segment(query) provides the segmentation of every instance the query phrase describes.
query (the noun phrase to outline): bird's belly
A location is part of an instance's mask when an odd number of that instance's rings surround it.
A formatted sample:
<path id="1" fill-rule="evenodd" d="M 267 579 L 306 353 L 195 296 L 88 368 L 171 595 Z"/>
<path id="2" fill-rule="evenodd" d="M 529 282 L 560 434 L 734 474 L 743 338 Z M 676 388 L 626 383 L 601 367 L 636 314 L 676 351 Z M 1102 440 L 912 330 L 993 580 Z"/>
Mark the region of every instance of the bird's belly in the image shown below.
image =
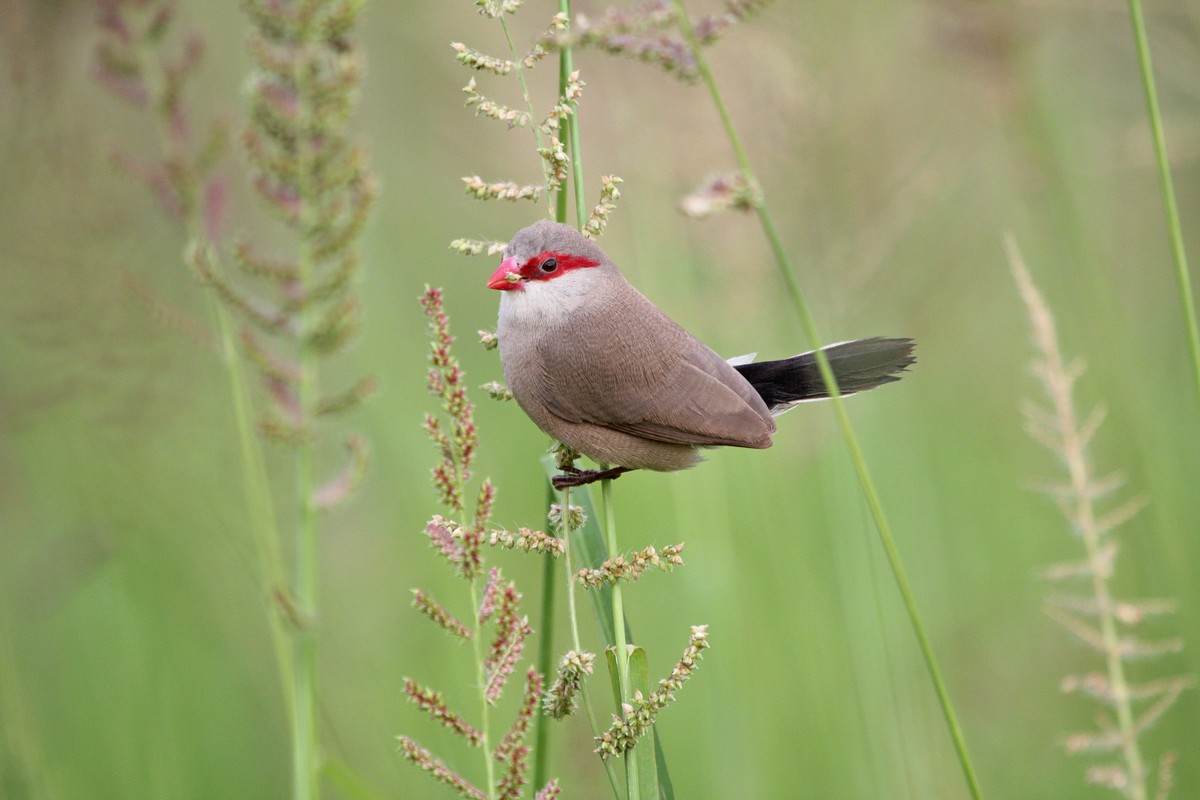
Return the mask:
<path id="1" fill-rule="evenodd" d="M 662 471 L 674 471 L 691 467 L 701 460 L 698 449 L 690 445 L 657 441 L 609 428 L 598 422 L 566 420 L 552 412 L 541 395 L 544 387 L 544 366 L 537 361 L 534 348 L 507 348 L 501 338 L 501 360 L 506 382 L 516 401 L 535 424 L 548 435 L 597 462 L 615 466 Z"/>

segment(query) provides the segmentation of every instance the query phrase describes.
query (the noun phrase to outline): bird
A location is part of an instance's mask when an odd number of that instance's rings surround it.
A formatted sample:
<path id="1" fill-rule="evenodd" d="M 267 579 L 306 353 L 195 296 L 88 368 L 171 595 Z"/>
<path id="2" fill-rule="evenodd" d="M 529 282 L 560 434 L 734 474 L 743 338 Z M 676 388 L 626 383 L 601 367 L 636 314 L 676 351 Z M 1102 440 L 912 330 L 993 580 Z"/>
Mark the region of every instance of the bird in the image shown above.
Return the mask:
<path id="1" fill-rule="evenodd" d="M 503 376 L 512 396 L 531 420 L 550 437 L 597 462 L 600 470 L 583 470 L 568 466 L 552 482 L 559 489 L 617 477 L 634 469 L 669 472 L 690 468 L 702 460 L 702 450 L 722 446 L 763 449 L 771 446 L 777 416 L 803 402 L 829 397 L 813 351 L 778 360 L 754 362 L 752 356 L 726 360 L 683 329 L 629 283 L 603 249 L 573 227 L 543 219 L 519 231 L 506 245 L 501 262 L 486 285 L 501 292 L 496 333 Z M 842 396 L 849 395 L 895 381 L 915 362 L 913 339 L 872 337 L 822 347 Z"/>

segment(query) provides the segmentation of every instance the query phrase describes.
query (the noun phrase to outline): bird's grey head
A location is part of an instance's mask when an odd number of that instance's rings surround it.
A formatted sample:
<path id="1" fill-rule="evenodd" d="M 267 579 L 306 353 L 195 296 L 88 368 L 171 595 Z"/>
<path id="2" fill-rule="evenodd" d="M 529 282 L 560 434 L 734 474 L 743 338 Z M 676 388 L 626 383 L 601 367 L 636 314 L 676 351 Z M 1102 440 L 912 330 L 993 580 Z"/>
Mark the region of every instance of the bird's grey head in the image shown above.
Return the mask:
<path id="1" fill-rule="evenodd" d="M 559 253 L 582 256 L 591 260 L 603 263 L 608 260 L 604 253 L 596 244 L 572 227 L 549 220 L 541 220 L 517 232 L 507 245 L 504 255 L 505 259 L 512 258 L 518 266 L 543 253 Z"/>

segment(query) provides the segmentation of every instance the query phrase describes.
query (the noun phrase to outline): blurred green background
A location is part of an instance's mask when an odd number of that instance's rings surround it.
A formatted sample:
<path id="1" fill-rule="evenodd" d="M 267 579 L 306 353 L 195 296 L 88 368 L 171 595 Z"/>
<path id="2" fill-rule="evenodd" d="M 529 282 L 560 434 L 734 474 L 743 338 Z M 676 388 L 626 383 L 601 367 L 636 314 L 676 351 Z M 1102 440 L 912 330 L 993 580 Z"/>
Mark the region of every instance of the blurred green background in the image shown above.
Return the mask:
<path id="1" fill-rule="evenodd" d="M 1147 636 L 1183 635 L 1184 654 L 1132 665 L 1136 680 L 1198 671 L 1200 426 L 1125 3 L 1117 2 L 779 2 L 716 46 L 710 55 L 828 341 L 880 334 L 915 337 L 920 364 L 903 380 L 848 405 L 879 487 L 989 798 L 1105 796 L 1083 780 L 1091 760 L 1063 754 L 1065 735 L 1092 727 L 1099 706 L 1058 689 L 1063 676 L 1102 669 L 1101 660 L 1044 616 L 1041 566 L 1082 555 L 1051 501 L 1029 488 L 1060 469 L 1022 430 L 1019 402 L 1040 392 L 1029 374 L 1029 326 L 1008 272 L 1000 239 L 1012 230 L 1057 317 L 1065 351 L 1088 361 L 1078 399 L 1110 410 L 1093 451 L 1100 470 L 1119 469 L 1150 504 L 1123 532 L 1116 587 L 1125 595 L 1175 598 L 1180 612 L 1147 626 Z M 111 167 L 112 146 L 153 153 L 151 121 L 95 86 L 88 69 L 97 35 L 94 4 L 80 0 L 8 0 L 0 5 L 0 795 L 6 798 L 276 798 L 289 791 L 288 730 L 249 533 L 226 375 L 215 352 L 187 331 L 208 324 L 207 298 L 180 260 L 182 237 L 145 190 Z M 713 650 L 658 726 L 680 798 L 959 798 L 966 794 L 947 734 L 829 408 L 810 405 L 787 416 L 771 451 L 714 451 L 705 465 L 681 475 L 632 474 L 616 484 L 620 537 L 627 547 L 687 541 L 687 568 L 646 578 L 626 593 L 629 615 L 657 676 L 669 671 L 693 624 L 708 623 Z M 427 474 L 436 456 L 424 437 L 426 328 L 416 298 L 425 283 L 442 285 L 472 385 L 499 378 L 498 359 L 474 345 L 474 330 L 494 325 L 497 296 L 483 287 L 496 259 L 463 259 L 446 248 L 456 236 L 504 239 L 544 211 L 464 198 L 459 176 L 537 181 L 532 134 L 473 117 L 459 90 L 470 76 L 452 57 L 451 40 L 502 52 L 502 37 L 468 2 L 373 2 L 359 27 L 370 69 L 355 122 L 384 190 L 364 242 L 366 323 L 360 340 L 328 370 L 331 380 L 377 374 L 382 393 L 339 426 L 365 434 L 375 458 L 362 493 L 325 519 L 322 535 L 322 743 L 382 797 L 451 797 L 395 754 L 394 735 L 408 733 L 476 780 L 480 759 L 403 701 L 403 675 L 443 689 L 452 705 L 472 709 L 470 655 L 410 608 L 410 587 L 421 586 L 461 611 L 467 593 L 425 544 L 421 526 L 437 510 Z M 729 215 L 699 224 L 677 214 L 677 200 L 710 173 L 734 164 L 706 95 L 648 67 L 582 51 L 584 162 L 591 204 L 605 173 L 624 177 L 623 198 L 602 243 L 639 289 L 720 353 L 781 357 L 807 348 L 753 217 Z M 1200 254 L 1200 6 L 1181 0 L 1151 4 L 1150 31 L 1187 239 Z M 541 526 L 545 487 L 538 460 L 548 442 L 518 410 L 477 394 L 481 474 L 498 483 L 497 524 Z M 189 105 L 198 120 L 218 113 L 241 126 L 245 23 L 234 0 L 182 2 L 177 31 L 198 30 L 209 47 Z M 1200 700 L 1193 690 L 1142 740 L 1148 759 L 1177 750 L 1175 798 L 1200 797 Z M 569 797 L 604 797 L 586 723 L 579 717 L 556 728 L 552 769 Z M 230 228 L 267 243 L 281 237 L 239 185 Z M 518 579 L 536 615 L 538 562 L 504 551 L 492 558 Z M 557 4 L 529 0 L 513 24 L 520 48 L 533 41 Z M 266 448 L 285 523 L 292 480 L 286 451 Z M 482 91 L 516 103 L 513 82 L 480 78 Z M 533 85 L 544 110 L 555 69 L 546 65 Z M 235 151 L 222 168 L 236 183 L 247 167 Z M 588 642 L 598 641 L 589 611 L 582 619 Z"/>

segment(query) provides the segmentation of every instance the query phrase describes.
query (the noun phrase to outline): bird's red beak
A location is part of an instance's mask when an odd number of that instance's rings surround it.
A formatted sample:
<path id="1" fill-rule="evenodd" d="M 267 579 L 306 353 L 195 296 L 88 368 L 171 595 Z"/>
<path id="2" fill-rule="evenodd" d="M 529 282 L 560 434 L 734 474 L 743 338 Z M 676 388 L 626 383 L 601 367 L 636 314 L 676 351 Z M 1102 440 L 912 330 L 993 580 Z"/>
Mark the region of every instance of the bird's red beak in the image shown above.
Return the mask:
<path id="1" fill-rule="evenodd" d="M 503 291 L 516 289 L 520 287 L 519 268 L 514 257 L 505 258 L 490 278 L 487 284 L 487 288 Z"/>

